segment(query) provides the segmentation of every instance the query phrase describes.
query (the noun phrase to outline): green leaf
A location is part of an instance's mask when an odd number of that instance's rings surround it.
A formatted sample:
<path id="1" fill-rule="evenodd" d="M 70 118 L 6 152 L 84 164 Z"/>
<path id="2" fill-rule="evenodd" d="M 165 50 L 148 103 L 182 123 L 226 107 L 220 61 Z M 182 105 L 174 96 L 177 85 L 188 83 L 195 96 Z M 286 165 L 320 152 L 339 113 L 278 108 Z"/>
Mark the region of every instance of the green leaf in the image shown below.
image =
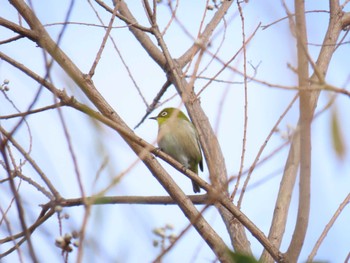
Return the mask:
<path id="1" fill-rule="evenodd" d="M 332 142 L 333 148 L 338 158 L 343 160 L 346 154 L 346 148 L 344 140 L 344 137 L 341 128 L 339 120 L 339 116 L 337 110 L 333 107 L 332 113 L 331 116 L 331 130 Z"/>
<path id="2" fill-rule="evenodd" d="M 230 250 L 229 251 L 229 255 L 232 260 L 232 263 L 260 263 L 252 256 L 243 254 L 234 252 Z"/>

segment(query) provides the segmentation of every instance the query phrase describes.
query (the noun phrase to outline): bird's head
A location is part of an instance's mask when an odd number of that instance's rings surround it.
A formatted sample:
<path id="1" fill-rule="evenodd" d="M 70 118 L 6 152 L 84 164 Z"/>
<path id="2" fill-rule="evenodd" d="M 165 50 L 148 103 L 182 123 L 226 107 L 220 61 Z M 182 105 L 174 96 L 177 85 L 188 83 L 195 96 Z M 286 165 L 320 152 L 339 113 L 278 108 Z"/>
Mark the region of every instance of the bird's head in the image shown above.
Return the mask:
<path id="1" fill-rule="evenodd" d="M 165 108 L 155 117 L 151 117 L 150 119 L 158 120 L 157 121 L 159 125 L 161 125 L 168 120 L 174 118 L 174 120 L 177 119 L 181 119 L 186 121 L 190 121 L 189 120 L 183 112 L 176 108 Z"/>

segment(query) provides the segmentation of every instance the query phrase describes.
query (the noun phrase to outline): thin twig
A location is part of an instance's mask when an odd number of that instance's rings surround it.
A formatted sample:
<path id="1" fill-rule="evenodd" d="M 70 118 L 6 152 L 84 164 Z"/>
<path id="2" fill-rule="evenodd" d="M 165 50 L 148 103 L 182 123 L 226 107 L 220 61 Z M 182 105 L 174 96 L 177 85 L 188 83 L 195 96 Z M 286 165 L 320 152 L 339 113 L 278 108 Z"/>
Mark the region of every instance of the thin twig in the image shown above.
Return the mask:
<path id="1" fill-rule="evenodd" d="M 149 114 L 153 112 L 153 111 L 156 107 L 159 102 L 159 101 L 166 91 L 171 84 L 172 83 L 168 80 L 167 80 L 162 87 L 156 96 L 153 100 L 153 102 L 148 106 L 146 110 L 146 114 L 144 115 L 140 121 L 134 128 L 135 129 L 139 127 L 149 115 Z"/>
<path id="2" fill-rule="evenodd" d="M 289 18 L 291 16 L 295 16 L 295 14 L 290 13 L 290 15 L 288 15 L 277 20 L 269 24 L 265 25 L 263 25 L 261 26 L 262 30 L 264 30 L 284 20 Z M 310 11 L 305 11 L 305 14 L 312 13 L 329 13 L 329 11 L 327 10 L 312 10 Z"/>
<path id="3" fill-rule="evenodd" d="M 127 24 L 129 28 L 132 27 L 136 28 L 142 31 L 151 33 L 152 31 L 150 28 L 146 27 L 145 27 L 141 25 L 136 22 L 131 21 L 126 17 L 122 15 L 119 13 L 117 13 L 116 16 Z M 111 8 L 101 0 L 95 0 L 95 2 L 107 11 L 111 13 L 113 13 L 113 9 Z"/>
<path id="4" fill-rule="evenodd" d="M 135 87 L 146 107 L 148 107 L 148 105 L 147 101 L 142 93 L 140 88 L 132 74 L 131 70 L 127 64 L 114 39 L 111 34 L 109 34 L 109 38 L 111 41 L 113 45 L 113 46 L 117 53 L 123 65 L 127 71 L 129 76 Z M 102 26 L 103 25 L 104 25 L 103 21 L 99 14 L 92 4 L 90 0 L 88 1 L 91 7 Z"/>
<path id="5" fill-rule="evenodd" d="M 37 33 L 32 30 L 22 27 L 22 26 L 7 20 L 2 17 L 0 17 L 0 25 L 13 31 L 19 34 L 20 36 L 25 37 L 29 39 L 34 41 L 36 40 L 38 36 Z"/>
<path id="6" fill-rule="evenodd" d="M 200 79 L 200 75 L 202 75 L 209 67 L 215 60 L 215 57 L 217 57 L 225 42 L 227 30 L 227 24 L 226 19 L 227 18 L 223 17 L 223 31 L 222 38 L 214 54 L 212 55 L 210 60 L 204 68 L 203 66 L 203 68 L 196 77 L 198 79 Z M 216 78 L 212 80 L 215 81 L 216 81 Z M 212 38 L 215 39 L 215 37 Z"/>
<path id="7" fill-rule="evenodd" d="M 19 36 L 12 37 L 5 40 L 0 41 L 0 45 L 6 44 L 16 41 L 20 39 L 25 38 L 25 36 L 21 35 L 17 35 Z"/>
<path id="8" fill-rule="evenodd" d="M 83 260 L 84 243 L 85 241 L 86 232 L 89 216 L 90 218 L 91 209 L 91 205 L 87 204 L 86 203 L 86 199 L 85 197 L 83 198 L 84 202 L 84 206 L 85 210 L 82 222 L 82 226 L 80 227 L 79 238 L 79 243 L 77 259 L 76 263 L 81 263 Z"/>
<path id="9" fill-rule="evenodd" d="M 28 147 L 27 153 L 30 154 L 32 149 L 32 135 L 30 127 L 26 119 L 23 116 L 23 120 L 28 132 L 29 142 L 29 149 Z M 9 97 L 6 92 L 2 91 L 1 91 L 4 95 L 5 97 L 16 111 L 19 113 L 21 112 L 20 110 L 15 104 Z M 18 168 L 22 167 L 26 162 L 26 160 L 24 160 Z"/>
<path id="10" fill-rule="evenodd" d="M 246 43 L 245 28 L 245 24 L 243 12 L 241 5 L 240 0 L 237 0 L 237 6 L 239 11 L 241 22 L 242 45 L 243 57 L 243 62 L 244 84 L 244 116 L 243 137 L 242 142 L 241 159 L 240 166 L 236 182 L 235 189 L 231 197 L 233 198 L 234 197 L 239 185 L 244 165 L 246 146 L 247 140 L 248 118 L 248 93 L 247 70 L 247 54 L 246 46 L 245 41 Z M 243 188 L 238 201 L 238 206 L 240 209 L 243 198 L 245 190 L 244 188 Z"/>
<path id="11" fill-rule="evenodd" d="M 30 156 L 13 137 L 11 137 L 9 132 L 8 132 L 0 126 L 0 133 L 4 135 L 8 141 L 10 141 L 14 146 L 24 157 L 31 165 L 48 187 L 53 195 L 49 197 L 52 201 L 55 197 L 55 199 L 59 199 L 61 198 L 59 193 L 51 182 L 45 174 L 36 163 Z M 42 189 L 44 194 L 46 193 L 45 189 Z"/>
<path id="12" fill-rule="evenodd" d="M 244 48 L 253 38 L 257 32 L 260 26 L 260 22 L 253 32 L 245 42 L 243 42 L 242 46 L 237 51 L 228 61 L 224 61 L 219 58 L 216 54 L 212 54 L 209 50 L 206 50 L 207 54 L 209 54 L 212 58 L 221 62 L 223 66 L 222 67 L 208 82 L 209 83 L 205 84 L 197 94 L 198 97 L 214 80 L 216 80 L 219 75 L 227 68 L 233 68 L 231 67 L 230 66 L 231 62 L 237 58 L 237 57 Z M 249 77 L 246 72 L 246 74 L 242 73 L 243 77 L 248 80 L 254 79 L 254 77 Z"/>
<path id="13" fill-rule="evenodd" d="M 117 26 L 111 26 L 111 28 L 108 24 L 108 26 L 104 25 L 92 24 L 93 23 L 79 22 L 68 21 L 66 22 L 60 22 L 45 24 L 42 26 L 47 27 L 59 25 L 79 25 L 91 27 L 95 27 L 107 29 L 109 28 L 114 29 L 120 29 L 129 27 L 129 25 Z"/>
<path id="14" fill-rule="evenodd" d="M 0 119 L 9 119 L 18 117 L 22 117 L 41 112 L 48 110 L 55 109 L 57 108 L 66 105 L 62 102 L 59 102 L 52 105 L 47 106 L 37 109 L 28 111 L 15 114 L 7 115 L 0 116 Z"/>
<path id="15" fill-rule="evenodd" d="M 24 232 L 23 231 L 19 233 L 9 237 L 3 238 L 5 239 L 0 239 L 0 244 L 6 243 L 12 241 L 13 239 L 17 239 L 23 237 L 21 240 L 17 242 L 15 246 L 0 254 L 0 258 L 2 258 L 13 252 L 13 251 L 18 249 L 20 245 L 24 243 L 27 240 Z M 48 212 L 48 208 L 43 208 L 40 214 L 34 224 L 29 227 L 28 230 L 31 234 L 32 233 L 42 224 L 55 213 L 54 209 L 50 209 Z"/>
<path id="16" fill-rule="evenodd" d="M 0 149 L 2 151 L 0 151 L 4 161 L 6 170 L 9 178 L 9 182 L 10 188 L 13 194 L 18 214 L 20 224 L 23 232 L 28 244 L 29 253 L 34 263 L 38 262 L 34 248 L 32 240 L 25 218 L 25 211 L 22 204 L 23 204 L 22 199 L 19 193 L 19 189 L 16 188 L 16 183 L 15 185 L 13 174 L 12 176 L 10 165 L 7 154 L 6 147 Z"/>
<path id="17" fill-rule="evenodd" d="M 0 209 L 2 216 L 2 217 L 0 221 L 0 225 L 2 225 L 3 222 L 2 221 L 4 220 L 10 237 L 11 237 L 15 248 L 18 244 L 17 244 L 12 232 L 10 220 L 7 218 L 7 214 L 11 207 L 12 207 L 12 203 L 14 202 L 14 197 L 12 197 L 11 201 L 6 210 L 7 211 L 3 211 L 3 210 L 0 205 Z M 23 258 L 23 254 L 21 250 L 22 249 L 18 249 L 16 250 L 19 258 L 19 261 L 22 263 L 24 262 Z M 1 254 L 0 257 L 1 259 Z"/>
<path id="18" fill-rule="evenodd" d="M 184 235 L 192 226 L 192 223 L 190 223 L 181 231 L 179 235 L 176 236 L 176 237 L 167 248 L 163 249 L 161 253 L 151 262 L 155 263 L 160 263 L 162 258 L 171 250 Z M 200 211 L 200 215 L 202 215 L 205 211 L 206 210 L 211 206 L 207 205 Z"/>
<path id="19" fill-rule="evenodd" d="M 176 13 L 178 9 L 179 4 L 179 0 L 176 0 L 175 9 L 172 8 L 172 0 L 168 0 L 168 5 L 171 13 L 171 17 L 167 24 L 164 28 L 162 32 L 163 37 L 166 33 L 166 32 L 176 17 Z"/>
<path id="20" fill-rule="evenodd" d="M 99 49 L 97 53 L 94 61 L 90 69 L 88 74 L 91 79 L 95 72 L 95 70 L 100 59 L 105 46 L 108 38 L 110 35 L 110 34 L 115 17 L 118 10 L 118 5 L 119 4 L 115 5 L 113 12 L 111 16 L 109 24 L 104 36 L 101 44 Z"/>
<path id="21" fill-rule="evenodd" d="M 253 163 L 249 168 L 247 177 L 245 181 L 241 191 L 244 192 L 246 189 L 251 176 L 259 160 L 262 153 L 270 139 L 275 132 L 278 126 L 291 108 L 292 107 L 299 96 L 299 94 L 296 94 L 285 110 L 281 115 L 273 127 L 268 135 L 264 141 L 264 143 L 260 148 L 258 153 Z"/>
<path id="22" fill-rule="evenodd" d="M 36 189 L 45 195 L 48 199 L 53 200 L 53 196 L 49 191 L 45 189 L 45 187 L 41 185 L 37 182 L 35 181 L 30 177 L 23 175 L 23 173 L 19 171 L 15 171 L 15 175 L 20 178 L 24 181 L 31 185 Z"/>
<path id="23" fill-rule="evenodd" d="M 308 257 L 307 262 L 313 262 L 313 258 L 314 258 L 320 246 L 324 240 L 330 230 L 341 213 L 345 207 L 349 204 L 350 200 L 350 194 L 347 195 L 347 196 L 339 206 L 338 208 L 330 220 L 325 227 L 323 231 L 317 241 L 309 256 Z"/>

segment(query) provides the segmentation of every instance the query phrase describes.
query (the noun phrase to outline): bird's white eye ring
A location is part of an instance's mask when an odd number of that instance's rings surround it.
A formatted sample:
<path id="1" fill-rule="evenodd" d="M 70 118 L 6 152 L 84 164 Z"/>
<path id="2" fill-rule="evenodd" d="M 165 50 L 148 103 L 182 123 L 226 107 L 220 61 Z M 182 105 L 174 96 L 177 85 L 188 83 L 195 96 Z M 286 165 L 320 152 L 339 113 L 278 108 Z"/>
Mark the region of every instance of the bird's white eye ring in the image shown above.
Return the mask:
<path id="1" fill-rule="evenodd" d="M 161 115 L 163 117 L 167 116 L 168 113 L 166 112 L 162 112 Z"/>

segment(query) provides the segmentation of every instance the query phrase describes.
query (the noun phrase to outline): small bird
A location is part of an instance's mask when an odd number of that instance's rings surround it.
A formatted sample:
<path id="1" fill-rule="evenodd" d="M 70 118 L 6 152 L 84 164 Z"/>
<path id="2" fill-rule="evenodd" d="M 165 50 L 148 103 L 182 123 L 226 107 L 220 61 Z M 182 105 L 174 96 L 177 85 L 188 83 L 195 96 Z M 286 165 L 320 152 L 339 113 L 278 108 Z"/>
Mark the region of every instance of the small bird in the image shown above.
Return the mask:
<path id="1" fill-rule="evenodd" d="M 172 157 L 186 167 L 198 175 L 198 164 L 202 172 L 203 170 L 203 166 L 202 155 L 197 132 L 194 126 L 181 110 L 174 108 L 165 108 L 159 113 L 157 117 L 152 117 L 150 118 L 158 121 L 158 133 L 157 142 L 160 149 Z M 193 191 L 196 193 L 200 192 L 200 187 L 192 179 Z"/>

